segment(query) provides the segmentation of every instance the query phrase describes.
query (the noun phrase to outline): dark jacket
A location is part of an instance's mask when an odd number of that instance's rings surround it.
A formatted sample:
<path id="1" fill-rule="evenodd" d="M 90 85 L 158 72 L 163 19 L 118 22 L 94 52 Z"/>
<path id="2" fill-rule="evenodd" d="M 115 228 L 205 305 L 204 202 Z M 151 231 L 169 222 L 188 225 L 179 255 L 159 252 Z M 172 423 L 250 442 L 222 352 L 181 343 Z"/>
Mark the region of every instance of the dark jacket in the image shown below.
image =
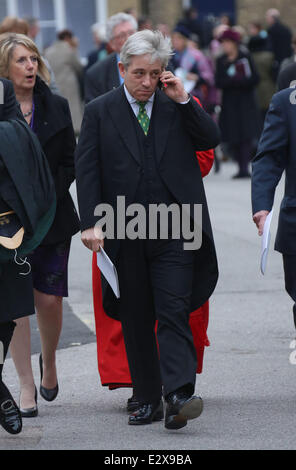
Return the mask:
<path id="1" fill-rule="evenodd" d="M 52 173 L 56 188 L 57 202 L 56 215 L 52 227 L 43 241 L 41 245 L 49 245 L 64 241 L 70 238 L 79 231 L 80 225 L 78 216 L 73 201 L 69 192 L 70 185 L 75 180 L 74 157 L 76 142 L 69 107 L 67 100 L 59 96 L 52 93 L 45 83 L 38 78 L 34 90 L 34 101 L 35 105 L 34 122 L 34 131 L 38 137 L 49 164 Z"/>
<path id="2" fill-rule="evenodd" d="M 237 144 L 254 139 L 259 137 L 260 122 L 259 109 L 255 95 L 255 88 L 259 80 L 258 74 L 250 56 L 239 50 L 239 54 L 235 62 L 230 62 L 225 54 L 217 59 L 216 74 L 215 78 L 216 82 L 216 86 L 222 90 L 222 97 L 221 112 L 219 120 L 220 127 L 222 134 L 222 141 L 231 144 Z M 228 73 L 230 68 L 234 69 L 239 60 L 246 59 L 249 64 L 251 74 L 249 77 L 245 76 L 231 75 Z"/>
<path id="3" fill-rule="evenodd" d="M 296 135 L 295 131 L 296 123 L 296 89 L 286 89 L 273 96 L 266 118 L 265 123 L 264 130 L 259 143 L 257 154 L 253 162 L 252 177 L 252 198 L 253 214 L 261 210 L 265 210 L 270 211 L 273 205 L 275 191 L 278 183 L 284 171 L 286 176 L 284 197 L 282 201 L 280 210 L 277 234 L 275 244 L 275 249 L 282 253 L 296 255 Z"/>
<path id="4" fill-rule="evenodd" d="M 268 33 L 271 40 L 271 47 L 278 65 L 280 65 L 283 60 L 288 57 L 292 56 L 292 34 L 290 29 L 285 25 L 279 21 L 277 21 L 268 29 Z"/>
<path id="5" fill-rule="evenodd" d="M 196 260 L 192 299 L 192 311 L 199 307 L 209 298 L 215 287 L 218 275 L 217 262 L 211 227 L 200 170 L 195 151 L 214 148 L 219 142 L 219 132 L 216 125 L 209 116 L 192 98 L 188 104 L 183 105 L 173 102 L 161 90 L 156 90 L 155 101 L 153 107 L 154 143 L 155 155 L 159 175 L 178 204 L 190 204 L 193 213 L 193 204 L 202 204 L 203 214 L 202 220 L 203 240 L 201 249 L 196 250 Z M 98 219 L 93 213 L 99 203 L 109 203 L 117 212 L 117 196 L 125 196 L 127 205 L 137 202 L 136 196 L 143 171 L 138 140 L 134 129 L 130 105 L 125 96 L 123 86 L 98 98 L 87 105 L 75 158 L 78 196 L 82 230 L 95 226 Z M 103 293 L 105 311 L 111 316 L 116 316 L 117 306 L 115 297 L 108 287 Z M 105 239 L 105 249 L 112 260 L 117 266 L 120 240 Z"/>
<path id="6" fill-rule="evenodd" d="M 0 81 L 0 120 L 7 120 L 13 118 L 20 117 L 20 112 L 16 101 L 13 87 L 12 83 L 8 80 L 1 78 Z"/>
<path id="7" fill-rule="evenodd" d="M 30 135 L 40 150 L 40 145 L 38 140 L 30 131 L 27 126 L 23 124 L 26 128 L 25 134 L 20 127 L 13 135 L 11 144 L 8 149 L 2 148 L 2 164 L 8 165 L 12 179 L 2 180 L 0 189 L 11 206 L 18 214 L 24 225 L 29 231 L 36 226 L 36 197 L 38 198 L 38 187 L 41 181 L 39 170 L 34 174 L 38 168 L 34 164 L 34 148 L 28 149 L 30 142 Z M 30 274 L 25 276 L 21 274 L 28 271 L 26 266 L 19 266 L 10 260 L 9 262 L 0 263 L 0 324 L 6 322 L 29 315 L 34 314 L 34 306 L 32 276 Z M 22 116 L 16 101 L 12 83 L 0 78 L 0 121 L 5 121 L 11 119 L 16 119 Z M 45 195 L 50 199 L 54 192 L 53 182 L 50 175 L 51 187 Z M 1 127 L 2 136 L 0 144 L 4 145 L 4 132 L 8 131 L 9 125 Z M 24 157 L 28 158 L 30 165 L 24 165 Z M 43 160 L 47 169 L 50 174 L 46 160 Z"/>
<path id="8" fill-rule="evenodd" d="M 119 72 L 118 67 L 117 61 L 117 57 L 116 53 L 112 53 L 105 59 L 96 63 L 88 69 L 85 75 L 85 102 L 87 103 L 101 95 L 106 93 L 120 86 Z"/>

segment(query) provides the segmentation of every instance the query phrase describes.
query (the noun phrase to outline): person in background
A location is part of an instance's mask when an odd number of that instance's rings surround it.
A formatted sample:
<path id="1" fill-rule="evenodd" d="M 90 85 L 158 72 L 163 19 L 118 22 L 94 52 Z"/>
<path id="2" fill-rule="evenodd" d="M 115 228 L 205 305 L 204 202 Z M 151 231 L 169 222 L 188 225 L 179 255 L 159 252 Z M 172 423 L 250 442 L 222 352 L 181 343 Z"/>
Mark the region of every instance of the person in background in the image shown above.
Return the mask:
<path id="1" fill-rule="evenodd" d="M 160 31 L 164 36 L 166 36 L 170 37 L 171 35 L 171 30 L 170 26 L 166 23 L 158 23 L 156 26 L 156 30 Z"/>
<path id="2" fill-rule="evenodd" d="M 233 25 L 233 20 L 231 16 L 227 13 L 222 13 L 219 17 L 219 24 L 221 25 L 225 25 L 227 28 L 228 29 L 232 27 Z"/>
<path id="3" fill-rule="evenodd" d="M 222 89 L 222 95 L 221 112 L 219 118 L 219 122 L 222 135 L 222 142 L 227 144 L 231 149 L 238 166 L 238 173 L 233 176 L 233 178 L 243 178 L 250 177 L 249 168 L 249 163 L 251 159 L 254 146 L 259 136 L 260 126 L 260 119 L 259 110 L 255 95 L 255 88 L 259 81 L 259 77 L 251 57 L 240 50 L 240 35 L 235 31 L 229 29 L 224 31 L 220 37 L 224 53 L 222 56 L 217 58 L 215 79 L 217 88 Z"/>
<path id="4" fill-rule="evenodd" d="M 285 68 L 291 64 L 292 64 L 296 63 L 296 34 L 294 34 L 292 40 L 292 55 L 289 57 L 283 60 L 283 61 L 280 67 L 280 72 Z"/>
<path id="5" fill-rule="evenodd" d="M 198 61 L 203 55 L 189 46 L 189 42 L 191 35 L 190 31 L 184 26 L 179 24 L 175 28 L 172 34 L 172 43 L 174 50 L 174 54 L 170 60 L 169 65 L 177 76 L 179 77 L 188 88 L 185 89 L 201 100 L 203 105 L 201 85 L 206 83 L 206 82 L 200 71 L 200 64 Z"/>
<path id="6" fill-rule="evenodd" d="M 138 18 L 138 13 L 136 8 L 135 7 L 132 7 L 125 9 L 124 12 L 125 13 L 129 15 L 132 15 L 135 19 L 137 22 Z"/>
<path id="7" fill-rule="evenodd" d="M 199 38 L 201 48 L 205 47 L 204 37 L 203 22 L 200 20 L 199 15 L 198 9 L 194 7 L 191 7 L 184 10 L 184 15 L 182 19 L 177 23 L 177 26 L 181 26 L 185 28 L 190 31 L 191 34 L 196 34 Z"/>
<path id="8" fill-rule="evenodd" d="M 213 29 L 213 38 L 209 46 L 209 53 L 215 65 L 216 61 L 216 60 L 219 56 L 223 55 L 223 49 L 221 43 L 219 39 L 223 32 L 229 29 L 227 25 L 223 24 L 220 24 Z"/>
<path id="9" fill-rule="evenodd" d="M 96 46 L 95 50 L 91 51 L 88 55 L 87 60 L 87 65 L 85 71 L 89 69 L 93 64 L 106 58 L 110 51 L 107 46 L 106 39 L 106 29 L 105 25 L 100 23 L 95 23 L 97 24 L 92 25 L 91 29 L 93 37 L 94 42 Z"/>
<path id="10" fill-rule="evenodd" d="M 151 30 L 153 29 L 153 25 L 151 20 L 149 17 L 145 16 L 140 16 L 138 19 L 138 28 L 139 32 L 141 30 L 147 29 Z"/>
<path id="11" fill-rule="evenodd" d="M 82 120 L 83 110 L 82 99 L 81 95 L 82 87 L 83 68 L 78 57 L 78 40 L 70 30 L 63 30 L 58 33 L 56 42 L 51 46 L 45 50 L 44 54 L 53 70 L 60 93 L 69 103 L 74 129 L 76 134 L 79 134 Z"/>
<path id="12" fill-rule="evenodd" d="M 86 72 L 85 79 L 85 102 L 87 103 L 99 96 L 113 89 L 118 87 L 123 83 L 119 73 L 118 65 L 120 52 L 123 46 L 128 37 L 137 31 L 138 25 L 134 17 L 134 16 L 121 12 L 110 17 L 107 22 L 106 27 L 106 39 L 113 51 L 106 59 L 94 65 Z"/>
<path id="13" fill-rule="evenodd" d="M 29 31 L 29 25 L 26 20 L 15 17 L 10 16 L 6 16 L 2 21 L 0 25 L 0 34 L 2 34 L 10 32 L 18 33 L 28 35 Z"/>
<path id="14" fill-rule="evenodd" d="M 285 58 L 291 57 L 292 51 L 292 34 L 290 28 L 283 24 L 280 19 L 280 11 L 274 8 L 266 10 L 266 21 L 268 29 L 267 30 L 271 43 L 271 48 L 274 54 L 275 61 L 274 68 L 274 80 L 276 81 L 280 68 L 281 64 Z"/>
<path id="15" fill-rule="evenodd" d="M 270 48 L 268 34 L 262 27 L 261 23 L 257 22 L 251 22 L 248 26 L 249 36 L 248 47 L 258 73 L 260 80 L 256 87 L 257 100 L 260 109 L 261 119 L 261 128 L 260 135 L 263 128 L 264 120 L 272 97 L 276 90 L 275 84 L 273 78 L 273 71 L 274 55 Z"/>
<path id="16" fill-rule="evenodd" d="M 48 71 L 34 42 L 25 35 L 7 34 L 0 39 L 0 73 L 12 81 L 17 100 L 24 118 L 38 138 L 49 165 L 55 185 L 57 201 L 56 213 L 52 226 L 40 245 L 29 257 L 33 276 L 34 298 L 41 340 L 40 370 L 41 374 L 40 393 L 45 400 L 50 401 L 54 400 L 58 393 L 58 385 L 55 355 L 62 327 L 62 298 L 68 296 L 68 283 L 67 276 L 71 237 L 78 231 L 80 226 L 75 207 L 69 192 L 69 188 L 75 177 L 73 156 L 76 144 L 69 107 L 66 99 L 52 93 L 46 83 L 50 79 Z M 30 328 L 28 317 L 18 319 L 10 350 L 20 379 L 20 406 L 23 417 L 33 417 L 38 415 L 37 394 L 31 363 Z"/>

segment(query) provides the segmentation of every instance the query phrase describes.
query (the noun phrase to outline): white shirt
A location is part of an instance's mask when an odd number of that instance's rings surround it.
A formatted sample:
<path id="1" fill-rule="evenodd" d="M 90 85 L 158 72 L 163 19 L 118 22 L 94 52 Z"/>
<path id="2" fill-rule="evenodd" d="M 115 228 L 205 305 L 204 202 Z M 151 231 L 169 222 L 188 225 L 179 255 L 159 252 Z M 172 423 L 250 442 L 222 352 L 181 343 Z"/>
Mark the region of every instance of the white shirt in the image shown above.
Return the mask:
<path id="1" fill-rule="evenodd" d="M 137 100 L 130 94 L 125 85 L 124 84 L 124 89 L 126 97 L 131 106 L 134 113 L 136 117 L 138 116 L 139 112 L 139 105 L 137 104 Z M 149 118 L 150 120 L 151 118 L 152 110 L 154 101 L 155 93 L 153 93 L 153 94 L 148 100 L 145 106 L 146 111 Z"/>
<path id="2" fill-rule="evenodd" d="M 131 106 L 134 113 L 136 117 L 138 116 L 139 112 L 139 105 L 137 104 L 137 100 L 130 94 L 125 85 L 124 84 L 124 89 L 126 97 Z M 155 92 L 148 100 L 145 106 L 146 111 L 149 118 L 150 119 L 152 118 L 151 117 L 153 106 L 155 96 Z M 190 95 L 188 99 L 188 100 L 178 104 L 187 104 L 190 100 Z"/>

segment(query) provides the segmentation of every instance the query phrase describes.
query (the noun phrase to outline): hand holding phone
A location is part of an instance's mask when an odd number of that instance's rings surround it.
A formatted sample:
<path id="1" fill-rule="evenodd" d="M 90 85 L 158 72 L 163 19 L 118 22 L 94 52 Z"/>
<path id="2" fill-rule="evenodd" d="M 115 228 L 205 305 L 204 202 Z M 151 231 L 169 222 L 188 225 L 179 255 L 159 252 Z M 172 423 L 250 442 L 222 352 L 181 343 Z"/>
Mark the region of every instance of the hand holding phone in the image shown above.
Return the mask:
<path id="1" fill-rule="evenodd" d="M 185 102 L 188 98 L 188 93 L 185 91 L 183 83 L 180 78 L 176 77 L 172 72 L 168 71 L 164 71 L 160 76 L 160 81 L 162 85 L 162 89 L 165 94 L 175 102 Z"/>

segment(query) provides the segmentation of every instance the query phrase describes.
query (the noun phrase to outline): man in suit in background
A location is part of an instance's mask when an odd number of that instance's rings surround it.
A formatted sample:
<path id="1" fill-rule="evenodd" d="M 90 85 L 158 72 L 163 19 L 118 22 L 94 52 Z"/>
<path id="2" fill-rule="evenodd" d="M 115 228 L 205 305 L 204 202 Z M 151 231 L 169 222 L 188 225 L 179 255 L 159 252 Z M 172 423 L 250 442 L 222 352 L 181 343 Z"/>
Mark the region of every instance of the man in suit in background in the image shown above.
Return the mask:
<path id="1" fill-rule="evenodd" d="M 262 235 L 266 218 L 273 206 L 275 190 L 284 171 L 286 176 L 285 191 L 280 210 L 277 235 L 274 248 L 283 255 L 286 291 L 296 303 L 296 135 L 295 131 L 296 121 L 296 101 L 295 97 L 296 89 L 289 88 L 276 93 L 273 97 L 265 121 L 264 129 L 260 140 L 257 153 L 252 166 L 252 195 L 253 219 L 258 229 L 259 235 Z M 295 328 L 296 326 L 296 304 L 293 308 Z"/>
<path id="2" fill-rule="evenodd" d="M 85 102 L 87 103 L 99 96 L 111 90 L 120 86 L 123 82 L 118 69 L 119 55 L 123 45 L 127 38 L 137 31 L 137 22 L 134 16 L 121 12 L 110 17 L 107 22 L 106 29 L 106 39 L 114 52 L 106 58 L 90 67 L 87 71 L 85 77 Z"/>
<path id="3" fill-rule="evenodd" d="M 129 417 L 129 425 L 139 425 L 162 419 L 162 390 L 167 404 L 165 426 L 169 429 L 178 429 L 186 425 L 188 419 L 196 418 L 202 411 L 202 399 L 194 395 L 196 375 L 196 354 L 189 324 L 189 313 L 204 304 L 214 290 L 218 276 L 217 260 L 205 195 L 196 151 L 214 148 L 219 142 L 219 130 L 207 113 L 185 91 L 181 81 L 165 68 L 172 53 L 170 40 L 158 32 L 144 30 L 129 37 L 122 48 L 119 66 L 124 85 L 87 104 L 76 155 L 76 178 L 82 230 L 82 242 L 95 253 L 103 245 L 118 271 L 121 296 L 118 300 L 102 277 L 104 312 L 121 320 L 133 386 L 141 407 Z M 136 203 L 149 212 L 151 205 L 178 206 L 188 203 L 191 223 L 202 227 L 202 246 L 184 249 L 184 233 L 177 238 L 172 236 L 173 224 L 170 220 L 167 237 L 163 238 L 161 232 L 156 239 L 148 237 L 150 227 L 146 218 L 147 228 L 138 238 L 109 236 L 102 240 L 98 239 L 95 229 L 98 219 L 95 210 L 102 204 L 109 204 L 115 212 L 115 228 L 118 222 L 117 205 L 119 196 L 124 197 L 127 206 Z M 194 214 L 196 205 L 202 206 L 202 220 Z M 154 331 L 156 318 L 158 322 L 158 335 L 159 355 Z M 163 85 L 163 92 L 158 86 Z"/>
<path id="4" fill-rule="evenodd" d="M 271 44 L 272 52 L 274 53 L 275 63 L 275 68 L 274 72 L 276 78 L 283 60 L 291 56 L 292 52 L 292 34 L 290 29 L 280 21 L 280 11 L 274 8 L 269 8 L 266 13 L 266 21 L 268 28 L 267 30 Z"/>

